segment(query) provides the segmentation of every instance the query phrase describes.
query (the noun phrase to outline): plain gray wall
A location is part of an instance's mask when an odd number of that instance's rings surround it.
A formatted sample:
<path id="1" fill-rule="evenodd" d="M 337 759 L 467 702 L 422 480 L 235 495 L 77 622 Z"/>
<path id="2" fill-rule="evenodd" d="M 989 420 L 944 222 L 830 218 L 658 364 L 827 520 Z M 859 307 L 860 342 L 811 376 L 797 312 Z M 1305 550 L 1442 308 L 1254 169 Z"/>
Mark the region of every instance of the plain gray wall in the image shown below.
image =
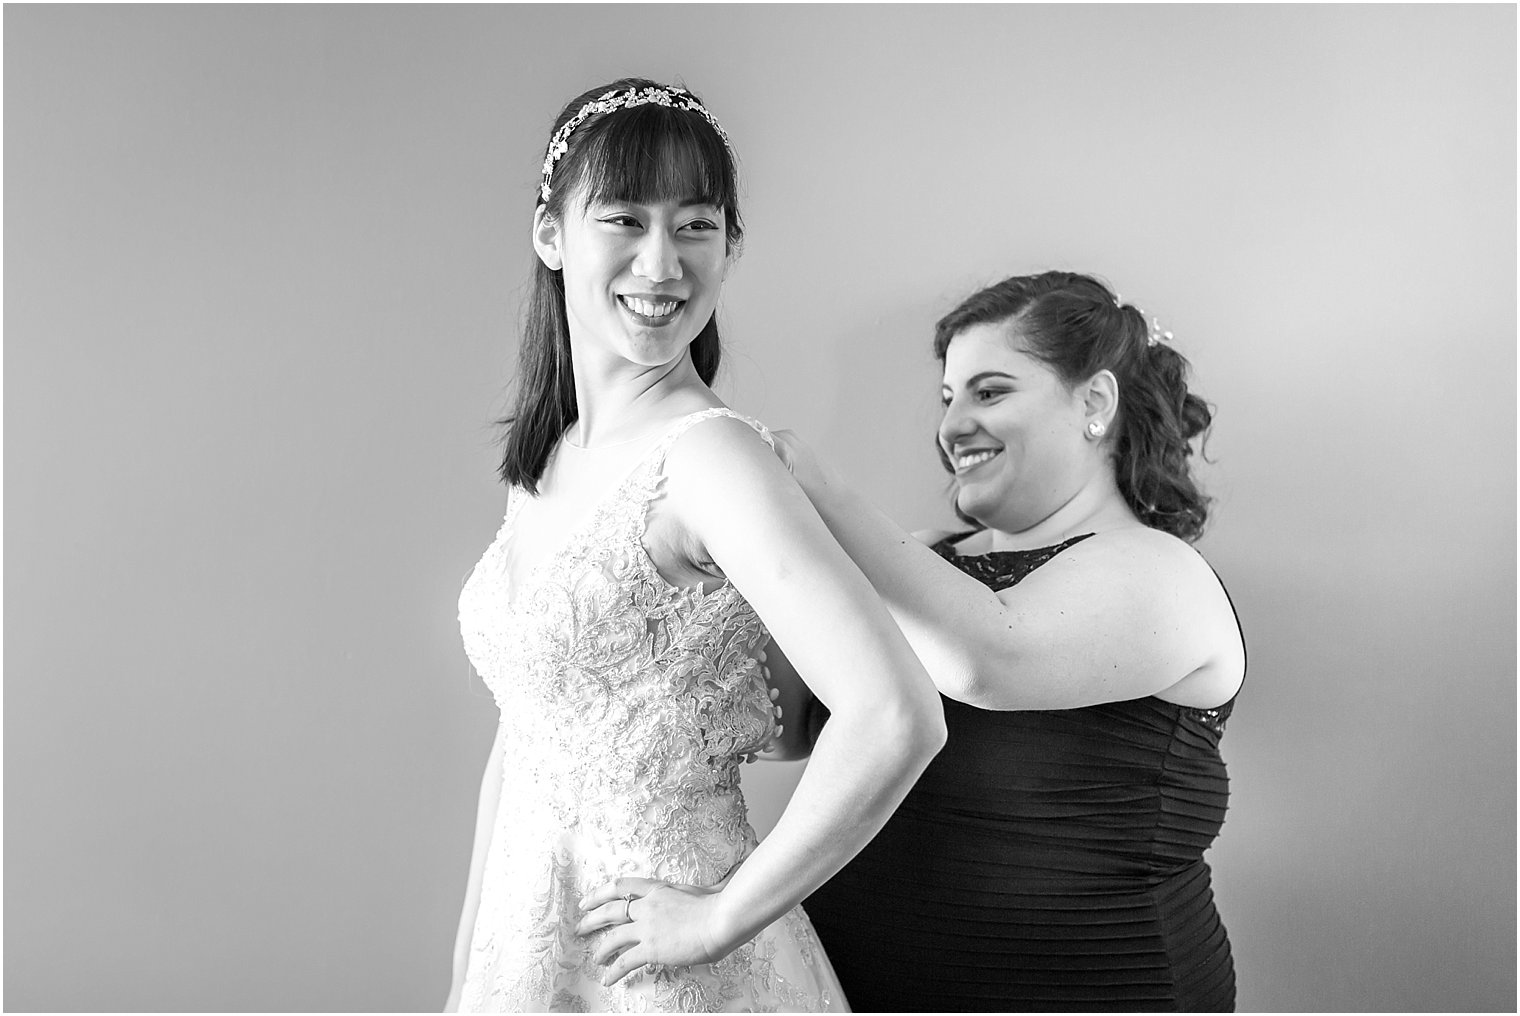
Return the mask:
<path id="1" fill-rule="evenodd" d="M 908 527 L 948 521 L 932 446 L 938 376 L 927 347 L 933 321 L 974 288 L 1009 274 L 1058 267 L 1098 272 L 1172 329 L 1219 414 L 1205 477 L 1219 504 L 1204 550 L 1229 582 L 1249 635 L 1251 673 L 1224 743 L 1235 796 L 1214 860 L 1219 903 L 1235 944 L 1242 1009 L 1515 1009 L 1515 8 L 1488 7 L 6 7 L 5 28 L 5 1000 L 9 1009 L 420 1010 L 442 1003 L 493 707 L 458 647 L 455 598 L 503 509 L 490 421 L 505 409 L 542 147 L 557 108 L 580 90 L 629 72 L 691 84 L 731 132 L 744 167 L 749 244 L 725 294 L 726 394 L 737 407 L 804 434 Z M 797 766 L 748 769 L 756 824 L 769 827 Z"/>

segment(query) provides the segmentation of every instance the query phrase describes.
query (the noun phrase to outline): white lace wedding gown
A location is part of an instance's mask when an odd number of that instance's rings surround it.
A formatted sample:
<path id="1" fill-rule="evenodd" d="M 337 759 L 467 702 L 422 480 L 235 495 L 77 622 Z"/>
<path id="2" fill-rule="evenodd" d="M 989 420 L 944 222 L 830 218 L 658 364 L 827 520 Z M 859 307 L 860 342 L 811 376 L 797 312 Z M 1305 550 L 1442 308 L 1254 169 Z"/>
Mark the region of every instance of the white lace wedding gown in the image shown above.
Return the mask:
<path id="1" fill-rule="evenodd" d="M 660 577 L 641 544 L 647 507 L 659 495 L 666 452 L 687 428 L 717 416 L 735 416 L 771 440 L 761 424 L 715 408 L 680 419 L 560 549 L 525 576 L 520 589 L 509 590 L 505 562 L 516 515 L 530 495 L 512 489 L 502 527 L 469 578 L 460 597 L 460 623 L 467 654 L 495 697 L 504 729 L 501 792 L 485 866 L 461 1005 L 464 1011 L 652 1011 L 657 1012 L 848 1011 L 836 978 L 806 915 L 796 907 L 727 957 L 711 964 L 644 970 L 609 988 L 600 984 L 604 970 L 590 958 L 603 932 L 576 937 L 581 896 L 618 876 L 646 876 L 701 886 L 720 882 L 757 844 L 740 788 L 739 761 L 765 745 L 776 724 L 763 673 L 753 657 L 769 638 L 752 608 L 729 583 L 706 591 L 673 588 Z"/>

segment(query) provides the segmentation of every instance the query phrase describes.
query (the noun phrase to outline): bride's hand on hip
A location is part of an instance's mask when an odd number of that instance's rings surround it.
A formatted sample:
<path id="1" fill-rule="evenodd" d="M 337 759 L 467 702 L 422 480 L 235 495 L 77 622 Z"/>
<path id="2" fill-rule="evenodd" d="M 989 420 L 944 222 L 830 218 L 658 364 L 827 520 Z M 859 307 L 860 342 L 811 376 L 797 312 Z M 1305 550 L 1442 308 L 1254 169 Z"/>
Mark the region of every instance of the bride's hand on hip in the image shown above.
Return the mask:
<path id="1" fill-rule="evenodd" d="M 740 942 L 726 943 L 719 929 L 719 886 L 707 888 L 625 876 L 596 889 L 580 902 L 584 915 L 575 932 L 583 936 L 604 929 L 610 929 L 593 954 L 593 961 L 608 968 L 602 982 L 608 986 L 648 964 L 683 966 L 713 962 L 733 951 Z"/>

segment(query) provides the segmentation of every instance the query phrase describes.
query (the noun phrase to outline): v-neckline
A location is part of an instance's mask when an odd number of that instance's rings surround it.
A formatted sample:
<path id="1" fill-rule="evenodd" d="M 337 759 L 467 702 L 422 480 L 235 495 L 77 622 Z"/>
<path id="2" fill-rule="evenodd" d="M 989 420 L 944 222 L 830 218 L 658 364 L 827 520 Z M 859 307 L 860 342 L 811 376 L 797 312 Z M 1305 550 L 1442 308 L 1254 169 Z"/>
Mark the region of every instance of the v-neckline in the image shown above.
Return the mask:
<path id="1" fill-rule="evenodd" d="M 517 523 L 526 502 L 520 499 L 534 497 L 521 487 L 512 488 L 512 499 L 505 517 L 501 533 L 502 567 L 506 582 L 508 614 L 515 612 L 523 591 L 532 588 L 544 568 L 561 557 L 572 547 L 582 542 L 586 532 L 592 528 L 615 500 L 648 466 L 651 458 L 678 427 L 692 417 L 715 412 L 725 416 L 733 412 L 725 407 L 711 407 L 677 417 L 655 438 L 647 450 L 637 458 L 625 475 L 594 502 L 585 517 L 570 527 L 555 548 L 523 571 L 520 579 L 511 572 L 511 546 L 516 536 Z"/>

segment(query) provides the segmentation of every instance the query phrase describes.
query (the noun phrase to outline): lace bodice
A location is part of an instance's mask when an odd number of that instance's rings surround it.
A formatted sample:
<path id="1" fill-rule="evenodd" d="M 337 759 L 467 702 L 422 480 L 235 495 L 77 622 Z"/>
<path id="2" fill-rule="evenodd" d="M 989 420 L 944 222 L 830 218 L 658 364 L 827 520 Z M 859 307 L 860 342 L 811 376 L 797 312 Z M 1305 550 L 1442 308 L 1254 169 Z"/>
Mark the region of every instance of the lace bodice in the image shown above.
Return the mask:
<path id="1" fill-rule="evenodd" d="M 649 505 L 660 496 L 666 453 L 687 428 L 730 411 L 716 408 L 681 419 L 559 548 L 510 589 L 505 562 L 516 518 L 530 495 L 514 488 L 499 533 L 462 589 L 459 616 L 465 648 L 501 710 L 503 791 L 486 868 L 464 996 L 465 1008 L 719 1009 L 737 1002 L 767 1004 L 747 983 L 759 957 L 754 942 L 709 968 L 661 970 L 605 992 L 589 958 L 593 941 L 574 937 L 579 897 L 620 874 L 650 876 L 699 886 L 717 883 L 756 845 L 739 784 L 739 762 L 768 743 L 777 724 L 763 670 L 754 657 L 768 637 L 755 612 L 731 584 L 686 589 L 674 587 L 660 575 L 642 543 Z M 774 976 L 782 994 L 805 987 Z"/>

